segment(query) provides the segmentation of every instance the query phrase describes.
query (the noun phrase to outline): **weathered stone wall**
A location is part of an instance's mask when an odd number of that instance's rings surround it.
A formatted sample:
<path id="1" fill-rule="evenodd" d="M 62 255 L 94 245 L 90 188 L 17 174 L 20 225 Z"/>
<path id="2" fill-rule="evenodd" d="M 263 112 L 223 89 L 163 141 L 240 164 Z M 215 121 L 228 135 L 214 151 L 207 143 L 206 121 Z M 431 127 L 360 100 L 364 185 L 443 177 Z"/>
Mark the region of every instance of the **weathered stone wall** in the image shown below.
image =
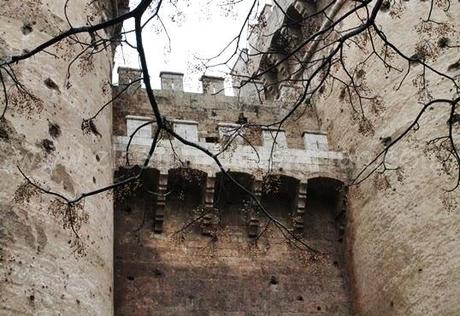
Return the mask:
<path id="1" fill-rule="evenodd" d="M 219 157 L 223 165 L 246 187 L 259 197 L 266 208 L 292 231 L 305 237 L 306 243 L 323 253 L 319 256 L 291 243 L 272 225 L 265 232 L 266 218 L 251 206 L 246 195 L 223 178 L 216 163 L 199 151 L 167 137 L 159 141 L 140 188 L 136 185 L 118 190 L 115 206 L 115 314 L 206 315 L 231 313 L 257 315 L 276 314 L 308 314 L 321 312 L 344 315 L 350 314 L 351 303 L 344 275 L 341 222 L 337 220 L 337 203 L 341 196 L 336 186 L 315 187 L 314 177 L 327 176 L 344 181 L 348 180 L 346 160 L 341 153 L 329 151 L 325 134 L 319 132 L 315 112 L 307 103 L 302 109 L 303 116 L 291 119 L 278 137 L 277 144 L 272 153 L 270 132 L 259 127 L 246 136 L 252 147 L 240 138 Z M 162 112 L 177 133 L 213 152 L 221 150 L 225 141 L 225 128 L 237 128 L 244 124 L 269 124 L 280 118 L 287 112 L 283 102 L 261 102 L 257 99 L 224 96 L 219 87 L 223 87 L 221 79 L 203 77 L 203 81 L 210 80 L 215 86 L 201 94 L 180 92 L 180 74 L 169 73 L 167 77 L 162 73 L 165 90 L 155 91 L 156 99 Z M 115 163 L 126 168 L 126 150 L 129 138 L 136 128 L 154 118 L 144 90 L 133 85 L 114 103 L 113 118 Z M 152 142 L 154 125 L 141 128 L 131 142 L 129 160 L 131 165 L 142 164 Z M 124 89 L 139 73 L 131 69 L 120 69 L 120 78 L 131 77 L 115 88 L 115 94 Z M 115 175 L 118 180 L 128 169 L 122 169 Z M 270 181 L 264 178 L 268 171 L 271 175 Z M 305 207 L 305 194 L 309 197 Z M 303 131 L 311 133 L 304 136 Z"/>
<path id="2" fill-rule="evenodd" d="M 94 121 L 98 133 L 85 134 L 81 128 L 82 120 L 94 114 L 98 108 L 111 98 L 110 75 L 112 64 L 112 53 L 110 47 L 93 57 L 84 56 L 72 66 L 70 78 L 66 77 L 67 65 L 81 51 L 81 46 L 67 40 L 13 67 L 19 80 L 33 97 L 12 86 L 12 80 L 8 81 L 9 106 L 4 120 L 0 121 L 0 294 L 0 314 L 17 314 L 110 315 L 113 311 L 112 302 L 113 219 L 111 198 L 104 194 L 86 199 L 73 222 L 81 239 L 75 237 L 64 209 L 50 197 L 39 192 L 29 185 L 17 170 L 18 165 L 28 176 L 45 187 L 70 197 L 112 182 L 111 125 L 111 109 L 107 108 Z M 0 59 L 32 48 L 68 28 L 64 14 L 64 0 L 16 1 L 1 0 L 0 5 Z M 69 1 L 68 15 L 73 26 L 86 25 L 88 19 L 95 23 L 112 16 L 113 1 L 88 1 Z M 81 35 L 79 39 L 89 41 L 89 37 Z M 2 94 L 0 105 L 2 109 L 5 105 Z"/>
<path id="3" fill-rule="evenodd" d="M 295 177 L 302 180 L 320 176 L 329 177 L 346 181 L 349 161 L 341 152 L 333 152 L 329 150 L 326 135 L 318 131 L 317 119 L 312 105 L 306 104 L 293 115 L 279 133 L 274 125 L 271 130 L 257 125 L 266 125 L 281 119 L 286 112 L 285 103 L 272 101 L 261 103 L 253 99 L 224 96 L 219 92 L 218 96 L 210 93 L 199 94 L 167 89 L 154 91 L 163 116 L 168 119 L 176 133 L 214 153 L 221 151 L 232 134 L 240 128 L 244 138 L 238 136 L 229 148 L 219 155 L 220 162 L 229 170 L 248 173 L 261 178 L 269 171 Z M 114 103 L 113 119 L 115 163 L 120 166 L 126 165 L 127 155 L 131 164 L 142 164 L 147 156 L 153 139 L 155 123 L 141 128 L 131 140 L 130 137 L 137 127 L 153 119 L 153 114 L 144 89 L 132 85 L 128 87 L 122 84 L 114 88 L 115 94 L 128 88 L 127 93 L 118 97 Z M 158 142 L 156 152 L 150 160 L 149 166 L 164 171 L 179 167 L 189 167 L 213 174 L 220 171 L 214 160 L 199 150 L 183 144 L 167 135 L 163 135 L 162 139 Z M 131 83 L 139 73 L 134 70 L 124 68 L 120 73 L 120 78 L 131 77 Z M 242 128 L 247 123 L 254 128 Z M 276 146 L 272 144 L 276 137 Z M 129 153 L 125 152 L 129 145 Z M 124 74 L 125 70 L 129 75 Z"/>
<path id="4" fill-rule="evenodd" d="M 390 152 L 388 159 L 389 165 L 402 167 L 399 171 L 387 171 L 384 175 L 376 174 L 357 187 L 352 187 L 349 196 L 349 258 L 353 272 L 353 287 L 355 308 L 359 315 L 455 315 L 460 313 L 459 293 L 460 289 L 460 247 L 458 241 L 460 237 L 459 191 L 445 192 L 455 184 L 455 170 L 450 177 L 441 168 L 441 164 L 427 148 L 426 142 L 434 137 L 446 134 L 449 107 L 445 105 L 435 105 L 423 116 L 418 132 L 413 132 Z M 365 68 L 362 82 L 381 97 L 382 103 L 377 108 L 365 103 L 365 116 L 369 119 L 368 123 L 356 118 L 341 88 L 328 85 L 323 94 L 316 102 L 322 128 L 327 131 L 334 146 L 350 153 L 352 161 L 357 165 L 355 174 L 379 152 L 385 147 L 381 140 L 391 136 L 393 140 L 413 120 L 420 109 L 424 91 L 418 74 L 422 73 L 422 65 L 412 65 L 412 73 L 407 77 L 399 90 L 395 91 L 405 72 L 387 71 L 378 58 L 372 58 Z M 449 70 L 449 65 L 458 61 L 458 49 L 439 48 L 438 40 L 445 36 L 458 45 L 459 34 L 460 8 L 458 2 L 450 2 L 450 13 L 447 17 L 440 6 L 435 5 L 433 19 L 437 21 L 447 21 L 451 28 L 431 23 L 422 25 L 428 14 L 430 1 L 404 1 L 391 4 L 390 10 L 379 14 L 377 25 L 383 29 L 390 40 L 408 56 L 413 56 L 423 40 L 429 40 L 430 46 L 427 61 L 437 69 L 451 76 L 459 76 L 459 70 Z M 452 84 L 427 70 L 427 80 L 434 97 L 452 97 Z M 346 62 L 351 67 L 368 56 L 353 45 L 345 50 Z M 399 69 L 406 69 L 408 63 L 393 55 L 389 60 Z M 458 125 L 454 132 L 457 144 L 459 140 Z M 341 26 L 345 30 L 351 26 L 351 22 Z M 427 32 L 420 32 L 422 27 L 428 27 Z"/>
<path id="5" fill-rule="evenodd" d="M 357 313 L 363 315 L 452 315 L 460 313 L 460 306 L 458 302 L 460 251 L 457 241 L 460 236 L 459 197 L 458 189 L 448 194 L 448 189 L 455 185 L 456 169 L 450 169 L 451 175 L 447 175 L 436 155 L 436 149 L 427 145 L 427 141 L 447 134 L 448 105 L 435 105 L 427 111 L 421 121 L 419 131 L 414 132 L 391 150 L 387 160 L 390 167 L 399 166 L 399 171 L 387 171 L 385 175 L 375 174 L 359 186 L 352 186 L 349 193 L 347 244 L 349 248 L 348 260 L 352 273 L 353 299 Z M 383 149 L 386 142 L 398 136 L 410 123 L 421 109 L 421 102 L 429 97 L 452 98 L 455 92 L 452 83 L 427 70 L 427 84 L 433 96 L 428 96 L 421 75 L 423 67 L 411 62 L 411 72 L 405 80 L 400 89 L 395 91 L 407 71 L 408 62 L 400 59 L 388 49 L 387 60 L 403 72 L 387 70 L 375 54 L 360 71 L 352 72 L 360 87 L 368 88 L 367 96 L 378 95 L 377 102 L 364 102 L 364 116 L 352 109 L 346 92 L 340 84 L 328 82 L 313 101 L 317 110 L 320 129 L 328 133 L 333 150 L 342 150 L 350 154 L 350 158 L 355 165 L 355 175 Z M 422 23 L 429 15 L 431 1 L 386 1 L 377 20 L 377 26 L 383 30 L 393 44 L 409 57 L 416 56 L 424 58 L 435 68 L 458 80 L 459 70 L 458 64 L 459 10 L 457 2 L 434 1 L 432 20 L 440 23 Z M 368 37 L 364 36 L 344 48 L 345 63 L 350 71 L 373 51 Z M 264 50 L 272 39 L 259 43 L 258 34 L 275 34 L 276 27 L 282 28 L 279 8 L 273 7 L 271 15 L 264 16 L 250 41 L 258 49 Z M 242 57 L 234 69 L 236 73 L 248 71 L 245 76 L 264 66 L 259 56 L 245 63 Z M 347 11 L 351 2 L 337 0 L 328 16 L 333 17 L 334 6 L 338 9 L 336 18 Z M 339 25 L 338 30 L 348 30 L 360 23 L 355 15 Z M 283 1 L 282 8 L 294 7 L 309 1 Z M 333 67 L 333 74 L 346 82 L 350 79 L 337 67 Z M 317 8 L 324 7 L 330 1 L 315 1 Z M 459 141 L 459 126 L 454 129 L 454 138 Z M 376 50 L 382 55 L 384 51 L 379 43 Z M 355 94 L 353 98 L 355 106 L 359 103 Z M 306 52 L 306 58 L 316 58 Z M 445 14 L 443 10 L 449 8 L 449 14 Z M 303 16 L 316 13 L 312 10 Z M 276 71 L 282 70 L 283 66 L 278 66 Z M 374 33 L 374 43 L 378 41 Z M 357 46 L 365 47 L 364 51 Z"/>
<path id="6" fill-rule="evenodd" d="M 286 112 L 282 102 L 268 102 L 261 104 L 258 100 L 220 95 L 189 93 L 180 91 L 160 90 L 155 90 L 156 99 L 164 116 L 168 119 L 192 120 L 199 123 L 199 138 L 212 137 L 218 137 L 218 123 L 236 123 L 241 113 L 245 116 L 250 124 L 268 124 L 281 119 Z M 129 93 L 122 94 L 114 103 L 113 121 L 114 125 L 114 135 L 123 136 L 127 135 L 126 120 L 127 115 L 143 116 L 153 118 L 153 113 L 149 104 L 146 93 L 143 89 L 136 90 L 129 87 Z M 305 130 L 318 130 L 318 124 L 313 107 L 306 104 L 294 114 L 293 119 L 287 120 L 285 128 L 288 146 L 292 148 L 304 148 L 302 134 Z M 253 139 L 254 145 L 260 145 L 262 134 L 259 129 L 258 136 Z M 114 88 L 114 94 L 118 94 L 125 87 L 119 86 Z"/>
<path id="7" fill-rule="evenodd" d="M 159 235 L 154 232 L 159 186 L 158 172 L 153 172 L 133 197 L 122 188 L 115 209 L 115 315 L 309 315 L 319 313 L 331 315 L 350 315 L 351 304 L 344 276 L 344 269 L 339 233 L 335 218 L 337 191 L 312 186 L 306 213 L 308 217 L 304 233 L 307 244 L 328 254 L 316 255 L 288 243 L 281 233 L 272 224 L 258 240 L 248 236 L 247 205 L 239 191 L 229 186 L 215 185 L 214 203 L 218 216 L 209 234 L 205 234 L 202 199 L 203 181 L 194 176 L 184 178 L 188 186 L 176 187 L 181 181 L 176 173 L 169 172 L 163 230 Z M 279 220 L 290 225 L 291 212 L 284 194 L 283 198 L 273 193 L 262 193 L 262 201 Z M 261 232 L 267 223 L 263 215 L 259 215 Z M 287 183 L 282 183 L 279 188 L 285 188 Z M 274 202 L 270 196 L 276 197 Z"/>

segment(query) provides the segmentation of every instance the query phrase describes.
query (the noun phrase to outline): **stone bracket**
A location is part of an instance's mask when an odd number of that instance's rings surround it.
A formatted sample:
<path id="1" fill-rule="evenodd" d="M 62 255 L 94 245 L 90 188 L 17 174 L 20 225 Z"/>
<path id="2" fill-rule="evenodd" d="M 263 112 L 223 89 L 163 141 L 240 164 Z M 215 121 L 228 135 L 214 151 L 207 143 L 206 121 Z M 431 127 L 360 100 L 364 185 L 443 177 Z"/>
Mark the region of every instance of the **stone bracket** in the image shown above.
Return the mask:
<path id="1" fill-rule="evenodd" d="M 156 202 L 156 208 L 154 218 L 153 228 L 154 232 L 159 234 L 163 232 L 163 226 L 165 214 L 166 199 L 166 195 L 168 182 L 168 174 L 161 173 L 159 176 L 157 193 Z"/>
<path id="2" fill-rule="evenodd" d="M 201 221 L 201 225 L 202 235 L 208 236 L 212 236 L 212 228 L 215 214 L 214 209 L 214 201 L 215 181 L 215 177 L 211 176 L 207 176 L 206 183 L 204 195 L 204 205 L 206 214 Z"/>
<path id="3" fill-rule="evenodd" d="M 304 217 L 306 205 L 307 193 L 307 183 L 303 182 L 301 182 L 298 189 L 297 196 L 296 209 L 293 218 L 293 222 L 294 230 L 296 233 L 300 233 L 303 231 L 304 227 Z"/>
<path id="4" fill-rule="evenodd" d="M 257 213 L 254 209 L 254 206 L 250 211 L 248 215 L 248 237 L 251 238 L 255 238 L 259 235 L 260 225 L 260 220 L 257 215 Z M 253 183 L 253 187 L 252 189 L 254 194 L 257 199 L 257 200 L 261 201 L 263 184 L 262 180 L 255 179 Z"/>

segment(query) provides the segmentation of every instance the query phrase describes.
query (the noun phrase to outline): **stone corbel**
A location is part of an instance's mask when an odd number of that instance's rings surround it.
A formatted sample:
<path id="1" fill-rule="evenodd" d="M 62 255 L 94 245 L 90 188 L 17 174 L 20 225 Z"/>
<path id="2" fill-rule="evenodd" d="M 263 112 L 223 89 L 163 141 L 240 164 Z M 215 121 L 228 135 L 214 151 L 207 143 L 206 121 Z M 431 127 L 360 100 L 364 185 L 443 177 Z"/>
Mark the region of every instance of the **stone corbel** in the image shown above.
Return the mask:
<path id="1" fill-rule="evenodd" d="M 296 203 L 296 209 L 293 218 L 293 225 L 294 230 L 296 233 L 300 233 L 303 231 L 304 227 L 304 217 L 306 205 L 307 193 L 307 183 L 305 182 L 301 182 L 298 189 Z"/>
<path id="2" fill-rule="evenodd" d="M 215 180 L 215 176 L 208 176 L 206 181 L 206 185 L 204 195 L 204 210 L 206 213 L 202 219 L 201 224 L 202 234 L 208 236 L 212 235 L 212 228 L 215 214 L 214 209 L 214 202 Z"/>
<path id="3" fill-rule="evenodd" d="M 257 215 L 257 214 L 256 210 L 252 209 L 248 212 L 248 237 L 251 238 L 255 238 L 258 236 L 260 227 L 260 221 Z M 254 194 L 257 199 L 257 200 L 261 201 L 263 184 L 262 180 L 256 179 L 255 179 L 253 183 L 253 187 L 252 189 Z"/>
<path id="4" fill-rule="evenodd" d="M 154 218 L 153 228 L 154 232 L 159 234 L 163 232 L 163 226 L 165 214 L 166 199 L 166 195 L 168 183 L 168 173 L 161 172 L 159 176 L 157 193 L 156 200 L 156 206 Z"/>

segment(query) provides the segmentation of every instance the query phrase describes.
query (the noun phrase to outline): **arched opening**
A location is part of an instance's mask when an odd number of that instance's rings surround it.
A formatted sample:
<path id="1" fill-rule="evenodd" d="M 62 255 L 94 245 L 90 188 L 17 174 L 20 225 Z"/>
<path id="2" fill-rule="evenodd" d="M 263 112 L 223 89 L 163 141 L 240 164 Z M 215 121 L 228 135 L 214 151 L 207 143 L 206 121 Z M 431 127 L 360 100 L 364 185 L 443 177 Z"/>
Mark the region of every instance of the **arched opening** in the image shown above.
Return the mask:
<path id="1" fill-rule="evenodd" d="M 218 173 L 216 177 L 216 183 L 214 197 L 214 205 L 219 209 L 220 215 L 221 225 L 226 226 L 241 226 L 245 225 L 245 213 L 247 210 L 251 198 L 249 194 L 235 184 L 226 176 L 222 173 Z M 254 181 L 254 177 L 250 174 L 239 172 L 229 172 L 233 179 L 234 179 L 245 188 L 250 191 L 252 191 Z"/>
<path id="2" fill-rule="evenodd" d="M 287 224 L 291 216 L 296 208 L 297 194 L 300 181 L 295 178 L 283 175 L 269 175 L 264 178 L 261 199 L 262 205 L 274 216 L 283 223 Z"/>
<path id="3" fill-rule="evenodd" d="M 344 229 L 344 213 L 343 204 L 345 193 L 345 187 L 343 182 L 335 179 L 323 177 L 308 179 L 307 190 L 307 199 L 304 220 L 304 234 L 305 238 L 322 250 L 325 251 L 337 252 L 338 256 L 342 251 L 342 245 Z"/>
<path id="4" fill-rule="evenodd" d="M 178 168 L 169 170 L 168 175 L 167 187 L 165 191 L 166 198 L 164 212 L 164 224 L 163 228 L 166 233 L 174 233 L 189 222 L 200 212 L 200 208 L 204 205 L 204 196 L 206 185 L 207 174 L 204 172 L 196 169 L 186 168 Z"/>
<path id="5" fill-rule="evenodd" d="M 199 170 L 188 168 L 177 168 L 169 170 L 168 175 L 168 179 L 166 203 L 169 209 L 173 210 L 188 209 L 186 210 L 195 209 L 203 203 L 203 199 L 207 175 L 205 172 Z"/>
<path id="6" fill-rule="evenodd" d="M 290 28 L 300 29 L 303 19 L 303 18 L 300 12 L 296 9 L 294 5 L 292 5 L 287 9 L 284 23 L 285 25 Z"/>
<path id="7" fill-rule="evenodd" d="M 144 169 L 140 178 L 134 181 L 121 186 L 114 189 L 114 205 L 115 223 L 124 222 L 128 221 L 127 226 L 131 225 L 135 226 L 135 223 L 139 222 L 138 224 L 144 223 L 151 218 L 154 212 L 155 193 L 158 186 L 159 171 L 157 169 L 149 168 Z M 131 168 L 120 167 L 114 174 L 114 182 L 122 181 L 138 174 L 142 169 L 138 166 L 134 166 Z"/>

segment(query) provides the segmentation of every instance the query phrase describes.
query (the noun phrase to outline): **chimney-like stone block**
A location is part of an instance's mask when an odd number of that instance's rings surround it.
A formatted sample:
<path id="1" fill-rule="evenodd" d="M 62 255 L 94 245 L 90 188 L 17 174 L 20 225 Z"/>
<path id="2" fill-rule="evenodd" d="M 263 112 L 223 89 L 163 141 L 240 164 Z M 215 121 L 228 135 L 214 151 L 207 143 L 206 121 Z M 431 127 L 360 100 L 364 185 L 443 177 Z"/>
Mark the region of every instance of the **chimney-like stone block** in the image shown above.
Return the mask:
<path id="1" fill-rule="evenodd" d="M 127 136 L 129 136 L 130 137 L 133 133 L 137 133 L 132 137 L 139 138 L 152 138 L 152 127 L 153 123 L 151 124 L 146 124 L 151 121 L 152 121 L 152 118 L 140 116 L 136 116 L 128 115 L 126 116 L 127 132 Z M 143 125 L 146 125 L 142 127 L 139 127 Z"/>
<path id="2" fill-rule="evenodd" d="M 319 131 L 306 131 L 303 133 L 304 145 L 306 150 L 319 151 L 321 152 L 328 151 L 328 143 L 327 134 L 323 132 Z"/>
<path id="3" fill-rule="evenodd" d="M 245 143 L 244 139 L 240 136 L 238 135 L 244 135 L 246 130 L 242 129 L 240 124 L 230 123 L 218 123 L 218 127 L 219 137 L 225 143 L 230 140 L 232 140 L 232 143 L 237 144 L 243 144 Z"/>
<path id="4" fill-rule="evenodd" d="M 137 68 L 123 67 L 119 67 L 118 70 L 118 74 L 119 78 L 118 83 L 120 85 L 127 85 L 141 78 L 142 78 L 142 70 Z M 141 79 L 131 86 L 134 86 L 139 87 L 141 84 Z"/>
<path id="5" fill-rule="evenodd" d="M 202 81 L 203 88 L 203 92 L 204 94 L 217 95 L 225 95 L 224 86 L 224 78 L 220 77 L 216 77 L 203 75 L 200 80 Z"/>
<path id="6" fill-rule="evenodd" d="M 173 120 L 173 128 L 175 133 L 187 140 L 193 142 L 198 142 L 198 122 L 194 121 L 184 120 Z"/>
<path id="7" fill-rule="evenodd" d="M 252 80 L 246 83 L 244 79 L 243 78 L 238 85 L 234 87 L 234 94 L 237 96 L 249 98 L 259 101 L 264 102 L 265 100 L 265 93 L 264 84 L 262 81 L 256 80 Z"/>
<path id="8" fill-rule="evenodd" d="M 286 137 L 285 130 L 281 129 L 278 129 L 274 127 L 266 128 L 267 127 L 263 128 L 262 127 L 263 146 L 266 147 L 272 147 L 274 142 L 276 142 L 276 147 L 281 148 L 287 148 L 287 141 Z"/>
<path id="9" fill-rule="evenodd" d="M 161 89 L 164 90 L 183 91 L 183 79 L 184 75 L 183 73 L 173 72 L 166 72 L 162 71 L 164 72 L 160 72 L 161 84 Z"/>

